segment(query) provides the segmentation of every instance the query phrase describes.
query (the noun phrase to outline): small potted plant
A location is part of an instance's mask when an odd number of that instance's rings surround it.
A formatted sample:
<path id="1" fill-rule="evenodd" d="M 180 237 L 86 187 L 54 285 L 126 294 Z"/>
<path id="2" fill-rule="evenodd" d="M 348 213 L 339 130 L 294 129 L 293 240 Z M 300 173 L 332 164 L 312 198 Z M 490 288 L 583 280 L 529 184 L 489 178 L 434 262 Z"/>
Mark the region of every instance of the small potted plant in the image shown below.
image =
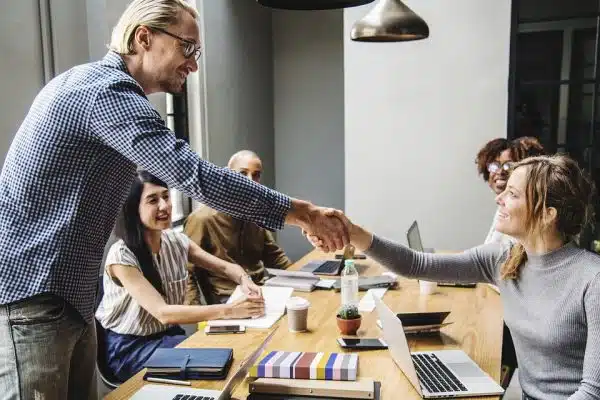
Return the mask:
<path id="1" fill-rule="evenodd" d="M 362 318 L 358 311 L 357 306 L 353 305 L 343 305 L 340 309 L 337 315 L 337 324 L 339 329 L 342 334 L 349 335 L 355 335 L 362 322 Z"/>

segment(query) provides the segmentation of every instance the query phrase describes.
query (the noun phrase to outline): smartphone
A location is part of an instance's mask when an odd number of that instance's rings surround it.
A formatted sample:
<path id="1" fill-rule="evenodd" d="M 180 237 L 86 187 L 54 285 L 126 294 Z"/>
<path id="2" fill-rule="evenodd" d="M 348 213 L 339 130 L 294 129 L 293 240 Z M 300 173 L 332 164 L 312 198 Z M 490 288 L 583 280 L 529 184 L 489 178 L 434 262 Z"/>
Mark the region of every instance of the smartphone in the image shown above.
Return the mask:
<path id="1" fill-rule="evenodd" d="M 343 348 L 359 350 L 368 350 L 387 349 L 387 343 L 383 339 L 379 338 L 364 338 L 360 339 L 350 338 L 338 338 L 337 341 L 339 345 Z"/>
<path id="2" fill-rule="evenodd" d="M 212 334 L 217 334 L 244 333 L 246 330 L 245 326 L 238 325 L 224 326 L 218 326 L 214 325 L 212 326 L 208 326 L 205 328 L 205 332 L 207 335 Z"/>

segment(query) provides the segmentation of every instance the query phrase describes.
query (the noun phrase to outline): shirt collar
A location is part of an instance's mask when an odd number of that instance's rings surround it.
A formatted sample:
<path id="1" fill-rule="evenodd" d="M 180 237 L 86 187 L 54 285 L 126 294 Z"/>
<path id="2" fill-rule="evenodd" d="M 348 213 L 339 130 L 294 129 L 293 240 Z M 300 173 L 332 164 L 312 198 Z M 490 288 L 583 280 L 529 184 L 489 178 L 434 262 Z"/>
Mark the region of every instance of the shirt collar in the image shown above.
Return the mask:
<path id="1" fill-rule="evenodd" d="M 111 67 L 118 69 L 129 74 L 126 64 L 121 55 L 111 50 L 109 50 L 102 60 L 102 64 Z"/>

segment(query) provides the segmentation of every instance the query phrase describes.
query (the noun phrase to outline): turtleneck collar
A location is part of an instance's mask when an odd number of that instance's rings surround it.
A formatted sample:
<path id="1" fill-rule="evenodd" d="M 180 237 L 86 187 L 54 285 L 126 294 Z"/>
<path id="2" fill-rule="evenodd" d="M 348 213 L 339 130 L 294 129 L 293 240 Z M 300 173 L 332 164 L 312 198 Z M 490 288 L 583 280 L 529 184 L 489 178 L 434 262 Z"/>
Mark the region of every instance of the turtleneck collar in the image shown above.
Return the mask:
<path id="1" fill-rule="evenodd" d="M 569 242 L 559 248 L 543 254 L 527 254 L 528 266 L 539 268 L 548 268 L 556 266 L 563 263 L 566 260 L 579 253 L 580 249 L 573 242 Z"/>

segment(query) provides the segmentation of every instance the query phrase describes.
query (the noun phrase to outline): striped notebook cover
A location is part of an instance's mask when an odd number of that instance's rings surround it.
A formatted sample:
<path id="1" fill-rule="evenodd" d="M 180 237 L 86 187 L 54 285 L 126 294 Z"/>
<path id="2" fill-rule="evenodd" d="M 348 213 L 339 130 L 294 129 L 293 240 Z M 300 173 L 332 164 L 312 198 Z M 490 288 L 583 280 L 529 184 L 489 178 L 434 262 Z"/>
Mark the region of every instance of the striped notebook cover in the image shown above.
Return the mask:
<path id="1" fill-rule="evenodd" d="M 358 361 L 358 354 L 327 353 L 325 352 L 295 352 L 271 351 L 255 363 L 249 370 L 249 376 L 257 378 L 279 378 L 353 381 L 357 379 Z"/>

